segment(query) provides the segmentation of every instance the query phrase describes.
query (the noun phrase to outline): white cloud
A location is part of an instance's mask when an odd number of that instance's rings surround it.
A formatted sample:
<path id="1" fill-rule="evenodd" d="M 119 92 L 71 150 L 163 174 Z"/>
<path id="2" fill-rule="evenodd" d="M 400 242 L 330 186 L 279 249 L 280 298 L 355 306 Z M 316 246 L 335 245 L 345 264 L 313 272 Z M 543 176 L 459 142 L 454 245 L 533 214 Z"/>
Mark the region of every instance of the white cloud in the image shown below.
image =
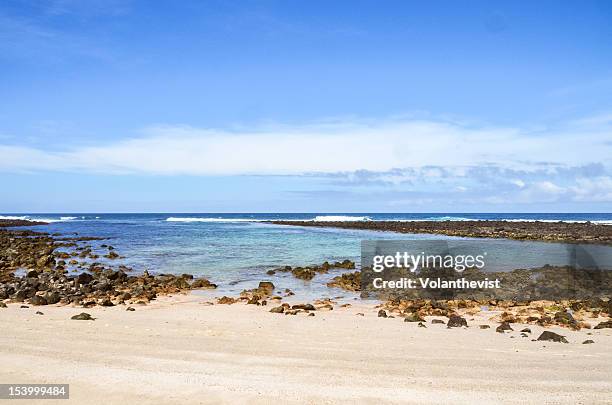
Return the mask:
<path id="1" fill-rule="evenodd" d="M 574 195 L 573 199 L 576 201 L 612 202 L 612 177 L 606 176 L 599 176 L 595 178 L 584 178 L 578 179 L 575 186 L 570 188 Z"/>
<path id="2" fill-rule="evenodd" d="M 351 172 L 361 170 L 384 172 L 396 168 L 436 166 L 446 168 L 457 168 L 490 164 L 506 168 L 529 170 L 543 162 L 565 165 L 583 165 L 594 162 L 608 162 L 612 155 L 611 134 L 604 130 L 581 130 L 572 125 L 572 131 L 530 133 L 514 128 L 475 127 L 445 122 L 414 120 L 384 120 L 376 122 L 369 121 L 331 122 L 320 124 L 294 126 L 278 125 L 245 130 L 221 130 L 203 129 L 181 126 L 166 126 L 150 128 L 144 131 L 142 136 L 92 147 L 76 147 L 58 151 L 47 151 L 30 147 L 0 144 L 0 171 L 67 171 L 121 174 L 125 173 L 169 175 L 239 175 L 244 174 L 273 175 Z M 434 179 L 441 175 L 439 169 L 430 169 L 426 174 Z"/>

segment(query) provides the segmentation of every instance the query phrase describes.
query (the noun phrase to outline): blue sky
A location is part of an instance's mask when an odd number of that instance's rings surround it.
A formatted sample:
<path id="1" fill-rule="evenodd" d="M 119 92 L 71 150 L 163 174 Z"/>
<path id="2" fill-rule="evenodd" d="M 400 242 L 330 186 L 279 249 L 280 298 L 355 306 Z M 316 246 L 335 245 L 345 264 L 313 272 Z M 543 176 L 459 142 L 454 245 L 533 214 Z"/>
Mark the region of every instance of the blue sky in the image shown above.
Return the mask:
<path id="1" fill-rule="evenodd" d="M 612 6 L 608 1 L 540 2 L 427 2 L 321 1 L 142 1 L 86 0 L 26 1 L 4 0 L 0 6 L 0 212 L 125 212 L 129 211 L 244 212 L 369 212 L 497 211 L 520 212 L 612 212 Z"/>

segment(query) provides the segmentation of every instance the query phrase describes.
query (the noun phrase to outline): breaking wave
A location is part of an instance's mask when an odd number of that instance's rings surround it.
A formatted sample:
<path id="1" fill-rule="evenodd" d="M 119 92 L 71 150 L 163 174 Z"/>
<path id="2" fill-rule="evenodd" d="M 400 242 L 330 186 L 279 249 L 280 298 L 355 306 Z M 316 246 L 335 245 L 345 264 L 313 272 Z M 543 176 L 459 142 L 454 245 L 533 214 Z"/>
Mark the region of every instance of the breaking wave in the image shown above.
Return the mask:
<path id="1" fill-rule="evenodd" d="M 168 222 L 194 222 L 217 223 L 221 223 L 244 222 L 262 222 L 265 220 L 259 219 L 255 219 L 233 218 L 212 218 L 190 217 L 170 217 L 165 220 Z"/>
<path id="2" fill-rule="evenodd" d="M 317 216 L 311 221 L 322 222 L 336 222 L 357 221 L 371 221 L 372 219 L 367 216 L 354 216 L 332 215 L 324 215 L 322 216 Z"/>

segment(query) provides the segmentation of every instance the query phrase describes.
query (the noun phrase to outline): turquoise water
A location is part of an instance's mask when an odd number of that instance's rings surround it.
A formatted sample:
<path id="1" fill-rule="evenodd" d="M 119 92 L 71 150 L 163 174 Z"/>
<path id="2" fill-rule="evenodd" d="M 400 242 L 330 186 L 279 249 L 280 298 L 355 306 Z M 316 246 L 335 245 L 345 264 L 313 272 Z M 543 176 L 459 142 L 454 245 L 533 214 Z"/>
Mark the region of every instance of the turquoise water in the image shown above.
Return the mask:
<path id="1" fill-rule="evenodd" d="M 271 279 L 279 286 L 293 289 L 306 294 L 319 295 L 323 291 L 329 294 L 345 294 L 340 291 L 331 291 L 323 287 L 327 280 L 341 272 L 318 276 L 311 282 L 296 280 L 289 273 L 269 277 L 264 273 L 270 268 L 287 265 L 303 265 L 348 259 L 359 262 L 361 241 L 377 239 L 394 240 L 419 239 L 451 239 L 441 235 L 411 235 L 382 232 L 301 227 L 266 224 L 259 221 L 275 219 L 301 220 L 324 219 L 339 219 L 338 214 L 68 214 L 3 214 L 0 218 L 17 217 L 54 221 L 47 225 L 32 228 L 53 233 L 108 237 L 110 240 L 90 242 L 95 247 L 104 243 L 113 245 L 118 253 L 126 257 L 114 263 L 128 265 L 139 271 L 146 269 L 158 273 L 187 273 L 207 277 L 221 286 L 219 293 L 234 293 L 253 286 L 260 280 Z M 612 214 L 343 214 L 350 219 L 377 220 L 417 220 L 476 219 L 594 221 L 612 223 Z M 509 263 L 520 256 L 521 264 L 541 265 L 565 260 L 566 250 L 562 244 L 534 242 L 503 241 L 499 250 L 507 253 Z"/>

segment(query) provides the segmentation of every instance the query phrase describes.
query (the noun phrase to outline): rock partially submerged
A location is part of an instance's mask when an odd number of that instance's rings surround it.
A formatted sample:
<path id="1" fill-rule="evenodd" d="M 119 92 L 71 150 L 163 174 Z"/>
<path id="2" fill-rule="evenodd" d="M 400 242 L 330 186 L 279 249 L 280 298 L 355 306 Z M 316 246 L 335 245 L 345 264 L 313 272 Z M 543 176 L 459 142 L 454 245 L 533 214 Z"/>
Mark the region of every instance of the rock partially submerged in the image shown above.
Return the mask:
<path id="1" fill-rule="evenodd" d="M 345 273 L 339 276 L 334 277 L 331 281 L 327 283 L 327 287 L 334 287 L 339 288 L 350 291 L 354 291 L 356 292 L 361 290 L 361 271 L 356 271 L 352 273 Z"/>
<path id="2" fill-rule="evenodd" d="M 0 229 L 0 300 L 8 299 L 14 302 L 25 302 L 37 306 L 52 305 L 57 303 L 78 305 L 89 307 L 97 305 L 110 306 L 126 303 L 146 303 L 161 295 L 177 293 L 197 288 L 216 288 L 216 285 L 203 278 L 191 282 L 194 276 L 186 274 L 181 275 L 167 274 L 152 275 L 145 271 L 140 275 L 127 274 L 133 271 L 124 265 L 116 267 L 94 261 L 81 263 L 71 260 L 77 266 L 71 272 L 81 271 L 75 275 L 69 272 L 64 258 L 81 257 L 93 260 L 98 257 L 89 246 L 78 246 L 76 239 L 97 239 L 92 237 L 64 238 L 56 238 L 48 234 L 26 230 L 12 230 Z M 26 269 L 25 274 L 19 277 L 14 274 L 17 269 Z M 105 245 L 111 256 L 116 254 L 112 246 Z M 71 252 L 59 249 L 73 249 Z"/>
<path id="3" fill-rule="evenodd" d="M 202 278 L 198 278 L 191 283 L 191 289 L 216 289 L 217 285 L 213 283 L 211 283 L 208 279 Z"/>
<path id="4" fill-rule="evenodd" d="M 335 262 L 331 264 L 327 261 L 320 265 L 298 266 L 299 267 L 285 266 L 267 272 L 268 275 L 273 275 L 277 272 L 291 272 L 294 277 L 307 281 L 311 280 L 318 274 L 328 273 L 330 269 L 338 268 L 345 269 L 354 269 L 356 264 L 352 261 L 347 259 L 341 262 Z"/>

